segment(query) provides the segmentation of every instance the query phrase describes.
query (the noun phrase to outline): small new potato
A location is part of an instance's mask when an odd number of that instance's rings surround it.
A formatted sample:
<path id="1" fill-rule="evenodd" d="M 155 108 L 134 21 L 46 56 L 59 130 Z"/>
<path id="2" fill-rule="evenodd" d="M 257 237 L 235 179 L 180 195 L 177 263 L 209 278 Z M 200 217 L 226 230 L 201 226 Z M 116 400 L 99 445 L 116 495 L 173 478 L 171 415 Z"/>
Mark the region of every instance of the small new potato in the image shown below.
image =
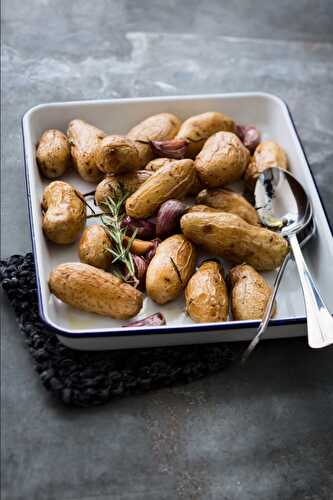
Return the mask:
<path id="1" fill-rule="evenodd" d="M 96 204 L 100 206 L 108 197 L 114 197 L 117 191 L 121 190 L 125 193 L 131 194 L 135 192 L 144 182 L 152 176 L 152 172 L 144 170 L 140 170 L 123 174 L 115 175 L 108 175 L 97 185 L 95 193 L 95 200 Z"/>
<path id="2" fill-rule="evenodd" d="M 288 161 L 287 156 L 283 149 L 276 143 L 272 141 L 266 141 L 259 144 L 255 150 L 253 157 L 252 157 L 244 175 L 246 190 L 253 193 L 255 187 L 256 181 L 261 173 L 268 168 L 276 166 L 286 170 L 288 169 Z"/>
<path id="3" fill-rule="evenodd" d="M 118 278 L 112 274 L 84 263 L 73 262 L 58 265 L 51 273 L 49 277 L 49 286 L 50 292 L 65 303 L 73 307 L 84 311 L 91 312 L 104 316 L 108 316 L 115 319 L 128 319 L 136 315 L 142 307 L 143 301 L 143 294 L 132 286 L 123 282 Z"/>
<path id="4" fill-rule="evenodd" d="M 139 155 L 139 161 L 140 163 L 139 168 L 144 168 L 148 162 L 152 160 L 154 156 L 153 150 L 149 144 L 145 144 L 138 141 L 161 141 L 173 139 L 177 133 L 181 125 L 179 120 L 175 115 L 168 113 L 161 113 L 149 117 L 134 127 L 128 132 L 127 137 L 133 141 L 137 141 L 135 144 Z"/>
<path id="5" fill-rule="evenodd" d="M 176 139 L 187 139 L 189 143 L 187 150 L 187 156 L 190 158 L 194 158 L 201 150 L 207 139 L 212 135 L 220 131 L 225 131 L 234 132 L 235 128 L 235 124 L 233 120 L 224 114 L 217 112 L 208 112 L 193 116 L 192 116 L 183 122 L 176 136 Z"/>
<path id="6" fill-rule="evenodd" d="M 239 216 L 251 225 L 259 226 L 260 224 L 259 218 L 255 209 L 243 196 L 230 190 L 220 188 L 218 189 L 203 189 L 198 195 L 196 199 L 197 203 L 206 205 L 210 207 L 218 209 L 222 211 L 229 212 Z"/>
<path id="7" fill-rule="evenodd" d="M 251 265 L 256 269 L 262 271 L 270 271 L 275 269 L 280 266 L 285 256 L 288 252 L 288 243 L 284 238 L 276 233 L 265 228 L 257 227 L 249 224 L 237 215 L 225 212 L 191 212 L 182 216 L 181 221 L 181 229 L 186 238 L 210 252 L 238 264 L 245 262 Z"/>
<path id="8" fill-rule="evenodd" d="M 172 198 L 179 199 L 185 196 L 193 183 L 195 174 L 193 166 L 193 161 L 189 159 L 183 160 L 175 160 L 161 168 L 156 172 L 137 189 L 126 201 L 126 211 L 127 215 L 137 218 L 147 218 L 155 213 L 164 202 Z"/>
<path id="9" fill-rule="evenodd" d="M 168 165 L 175 161 L 174 159 L 168 158 L 156 158 L 148 163 L 145 168 L 147 171 L 151 171 L 155 172 L 159 170 L 162 166 Z M 195 171 L 194 173 L 193 180 L 188 190 L 187 195 L 191 196 L 195 196 L 201 191 L 202 187 L 202 186 Z"/>
<path id="10" fill-rule="evenodd" d="M 40 170 L 44 176 L 50 179 L 54 179 L 63 175 L 71 165 L 71 160 L 70 147 L 66 135 L 61 131 L 54 129 L 44 131 L 37 144 L 36 155 L 37 163 Z"/>
<path id="11" fill-rule="evenodd" d="M 242 264 L 232 268 L 229 272 L 229 280 L 231 287 L 231 306 L 233 318 L 235 320 L 253 320 L 262 319 L 262 318 L 271 295 L 271 288 L 263 277 L 252 267 L 246 264 Z M 273 314 L 274 315 L 276 311 L 276 307 L 274 307 Z"/>
<path id="12" fill-rule="evenodd" d="M 140 169 L 140 163 L 139 154 L 135 142 L 125 136 L 117 135 L 110 135 L 102 139 L 96 152 L 96 162 L 99 169 L 106 174 L 117 174 L 134 171 Z"/>
<path id="13" fill-rule="evenodd" d="M 103 131 L 89 124 L 82 120 L 76 119 L 70 122 L 68 127 L 67 134 L 70 145 L 74 166 L 79 174 L 85 181 L 93 183 L 99 182 L 103 176 L 103 174 L 97 165 L 96 158 L 96 154 L 102 140 L 106 135 Z"/>
<path id="14" fill-rule="evenodd" d="M 152 259 L 148 267 L 146 277 L 146 289 L 148 296 L 158 304 L 164 304 L 177 298 L 188 282 L 195 269 L 196 255 L 195 247 L 182 235 L 175 235 L 166 239 L 157 247 L 155 256 Z"/>
<path id="15" fill-rule="evenodd" d="M 242 177 L 247 166 L 250 156 L 248 149 L 242 143 L 238 137 L 234 133 L 228 132 L 218 132 L 210 137 L 205 143 L 202 149 L 195 159 L 194 165 L 201 183 L 205 186 L 210 188 L 221 187 L 236 181 Z"/>
<path id="16" fill-rule="evenodd" d="M 228 293 L 225 281 L 223 275 L 223 269 L 220 263 L 210 260 L 202 263 L 200 267 L 190 279 L 187 285 L 185 293 L 186 305 L 186 311 L 193 321 L 199 323 L 221 322 L 227 320 L 228 312 Z"/>
<path id="17" fill-rule="evenodd" d="M 70 184 L 60 181 L 52 181 L 46 188 L 43 195 L 41 206 L 43 214 L 42 226 L 45 236 L 51 241 L 58 244 L 68 244 L 74 242 L 84 227 L 86 219 L 86 212 L 85 205 L 82 194 L 73 188 Z"/>
<path id="18" fill-rule="evenodd" d="M 111 245 L 111 241 L 103 227 L 98 224 L 93 224 L 85 229 L 79 243 L 79 257 L 81 262 L 92 265 L 92 266 L 106 270 L 110 267 L 113 257 L 110 251 Z"/>

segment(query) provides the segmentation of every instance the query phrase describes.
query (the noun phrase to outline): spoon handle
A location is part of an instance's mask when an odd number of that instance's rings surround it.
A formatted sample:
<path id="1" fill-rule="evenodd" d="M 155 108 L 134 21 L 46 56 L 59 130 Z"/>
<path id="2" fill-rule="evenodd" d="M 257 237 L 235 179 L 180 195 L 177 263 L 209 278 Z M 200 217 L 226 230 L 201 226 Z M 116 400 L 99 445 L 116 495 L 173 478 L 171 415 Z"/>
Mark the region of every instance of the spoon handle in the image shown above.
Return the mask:
<path id="1" fill-rule="evenodd" d="M 294 257 L 301 283 L 304 297 L 307 318 L 308 332 L 308 342 L 310 347 L 315 348 L 321 348 L 333 343 L 333 319 L 324 303 L 322 298 L 305 262 L 296 234 L 291 234 L 288 238 Z"/>
<path id="2" fill-rule="evenodd" d="M 244 363 L 248 358 L 258 343 L 262 335 L 266 331 L 269 322 L 271 318 L 273 308 L 276 296 L 282 277 L 288 262 L 290 258 L 290 253 L 288 253 L 284 259 L 280 267 L 275 279 L 272 292 L 269 300 L 267 303 L 263 317 L 257 331 L 257 333 L 243 353 L 241 359 L 241 363 Z"/>

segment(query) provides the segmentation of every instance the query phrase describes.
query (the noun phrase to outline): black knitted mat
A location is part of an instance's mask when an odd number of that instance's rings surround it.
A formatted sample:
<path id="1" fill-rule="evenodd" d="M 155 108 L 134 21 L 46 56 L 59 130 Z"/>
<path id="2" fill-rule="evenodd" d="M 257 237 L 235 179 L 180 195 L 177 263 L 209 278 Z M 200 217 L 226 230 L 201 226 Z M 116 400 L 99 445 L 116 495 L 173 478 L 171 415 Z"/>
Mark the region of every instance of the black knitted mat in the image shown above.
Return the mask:
<path id="1" fill-rule="evenodd" d="M 223 370 L 230 365 L 236 354 L 236 348 L 221 344 L 150 348 L 129 350 L 91 352 L 77 351 L 66 347 L 60 343 L 55 334 L 49 331 L 47 326 L 40 318 L 38 313 L 35 271 L 32 253 L 28 253 L 24 256 L 14 255 L 7 260 L 0 261 L 0 281 L 16 314 L 21 332 L 24 336 L 32 356 L 35 368 L 43 384 L 55 397 L 66 405 L 77 406 L 89 406 L 103 404 L 119 396 L 142 393 L 154 389 L 190 382 Z"/>

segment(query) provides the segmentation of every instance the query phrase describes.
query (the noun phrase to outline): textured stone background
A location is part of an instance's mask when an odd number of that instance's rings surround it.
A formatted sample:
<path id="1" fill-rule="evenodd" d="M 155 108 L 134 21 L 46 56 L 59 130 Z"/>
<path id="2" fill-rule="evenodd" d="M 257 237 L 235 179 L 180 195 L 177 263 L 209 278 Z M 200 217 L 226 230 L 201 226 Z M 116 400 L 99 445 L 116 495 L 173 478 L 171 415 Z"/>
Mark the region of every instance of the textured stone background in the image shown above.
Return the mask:
<path id="1" fill-rule="evenodd" d="M 69 411 L 55 404 L 40 386 L 6 300 L 2 295 L 1 338 L 2 374 L 2 494 L 7 500 L 87 500 L 126 499 L 326 500 L 333 497 L 332 350 L 316 352 L 308 350 L 303 339 L 263 343 L 245 369 L 233 371 L 181 388 L 160 391 L 97 409 Z M 278 94 L 289 104 L 331 221 L 333 217 L 333 125 L 332 108 L 333 86 L 333 3 L 329 0 L 314 1 L 216 0 L 201 2 L 197 0 L 89 1 L 9 0 L 3 3 L 2 92 L 1 233 L 2 256 L 28 251 L 30 247 L 24 184 L 20 122 L 22 114 L 30 107 L 41 102 L 76 99 L 260 90 Z"/>

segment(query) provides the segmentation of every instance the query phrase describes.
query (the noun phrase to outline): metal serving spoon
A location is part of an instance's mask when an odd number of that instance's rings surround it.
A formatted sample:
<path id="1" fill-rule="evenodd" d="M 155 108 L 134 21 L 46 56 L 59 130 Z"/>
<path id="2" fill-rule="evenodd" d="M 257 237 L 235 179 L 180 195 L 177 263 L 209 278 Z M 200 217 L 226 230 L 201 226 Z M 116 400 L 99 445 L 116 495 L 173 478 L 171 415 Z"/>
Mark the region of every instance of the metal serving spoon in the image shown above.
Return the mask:
<path id="1" fill-rule="evenodd" d="M 302 286 L 306 309 L 308 328 L 308 340 L 310 347 L 316 348 L 325 347 L 333 342 L 333 319 L 328 311 L 309 271 L 303 257 L 297 235 L 299 235 L 302 247 L 313 236 L 315 229 L 311 204 L 301 184 L 288 172 L 277 167 L 273 167 L 264 171 L 257 180 L 255 191 L 256 208 L 262 223 L 271 229 L 279 231 L 281 235 L 287 238 L 297 266 Z M 266 329 L 270 318 L 277 290 L 283 274 L 290 257 L 290 252 L 284 260 L 277 275 L 271 297 L 256 335 L 242 356 L 242 363 L 246 360 L 259 341 L 262 334 Z M 305 227 L 307 234 L 303 236 Z"/>

